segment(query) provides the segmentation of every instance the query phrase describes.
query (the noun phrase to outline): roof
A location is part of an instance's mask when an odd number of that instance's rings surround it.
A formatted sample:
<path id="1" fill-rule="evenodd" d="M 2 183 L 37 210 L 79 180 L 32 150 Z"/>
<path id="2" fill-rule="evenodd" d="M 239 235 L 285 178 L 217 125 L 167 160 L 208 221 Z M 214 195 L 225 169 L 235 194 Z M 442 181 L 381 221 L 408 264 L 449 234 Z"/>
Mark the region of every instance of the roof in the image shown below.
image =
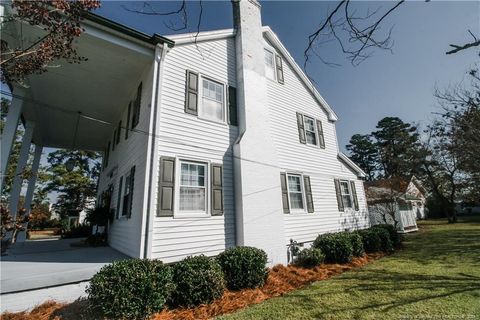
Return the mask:
<path id="1" fill-rule="evenodd" d="M 283 57 L 292 67 L 294 71 L 328 115 L 328 119 L 333 122 L 338 120 L 338 117 L 330 106 L 321 95 L 285 47 L 274 32 L 267 25 L 262 28 L 264 35 L 279 52 Z M 236 33 L 234 29 L 221 29 L 223 30 L 218 30 L 195 33 L 189 33 L 174 35 L 169 35 L 168 38 L 172 39 L 177 46 L 180 45 L 191 44 L 197 42 L 216 40 L 234 37 Z"/>
<path id="2" fill-rule="evenodd" d="M 407 193 L 409 184 L 413 183 L 422 194 L 425 195 L 427 191 L 421 184 L 421 182 L 414 176 L 409 177 L 394 177 L 387 179 L 382 179 L 374 181 L 370 181 L 364 182 L 364 184 L 368 200 L 373 201 L 381 199 L 398 198 L 403 198 L 406 200 L 420 200 L 415 194 Z"/>
<path id="3" fill-rule="evenodd" d="M 358 177 L 362 178 L 366 177 L 366 173 L 357 165 L 347 156 L 343 153 L 339 152 L 338 154 L 338 158 L 342 161 L 348 166 L 356 173 Z"/>
<path id="4" fill-rule="evenodd" d="M 84 17 L 87 20 L 96 23 L 113 30 L 129 36 L 141 41 L 154 45 L 159 43 L 163 44 L 167 44 L 169 47 L 173 47 L 176 43 L 170 39 L 169 39 L 158 34 L 149 35 L 145 33 L 141 32 L 137 30 L 111 20 L 97 14 L 91 12 L 87 12 Z"/>

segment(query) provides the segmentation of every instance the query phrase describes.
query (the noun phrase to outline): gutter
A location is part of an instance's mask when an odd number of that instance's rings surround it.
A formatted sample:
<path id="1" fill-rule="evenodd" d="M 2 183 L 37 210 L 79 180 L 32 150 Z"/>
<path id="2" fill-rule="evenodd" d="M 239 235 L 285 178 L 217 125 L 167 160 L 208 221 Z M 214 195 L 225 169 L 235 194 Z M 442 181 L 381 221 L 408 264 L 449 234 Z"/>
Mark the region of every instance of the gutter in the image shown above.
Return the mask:
<path id="1" fill-rule="evenodd" d="M 106 18 L 97 14 L 91 12 L 87 12 L 84 16 L 85 19 L 98 24 L 131 37 L 146 43 L 154 45 L 161 44 L 165 44 L 172 49 L 176 43 L 172 40 L 162 36 L 156 33 L 152 35 L 147 34 L 114 21 Z"/>

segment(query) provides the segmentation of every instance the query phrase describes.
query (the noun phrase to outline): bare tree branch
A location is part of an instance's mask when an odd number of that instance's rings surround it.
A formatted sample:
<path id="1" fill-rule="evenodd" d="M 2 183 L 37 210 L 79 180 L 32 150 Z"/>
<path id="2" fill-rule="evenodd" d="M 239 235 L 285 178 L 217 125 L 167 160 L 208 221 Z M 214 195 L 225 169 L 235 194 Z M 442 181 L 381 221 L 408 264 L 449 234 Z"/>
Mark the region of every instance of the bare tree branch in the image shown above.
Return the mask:
<path id="1" fill-rule="evenodd" d="M 448 45 L 454 49 L 451 50 L 446 52 L 447 56 L 449 54 L 453 54 L 466 49 L 473 47 L 480 46 L 480 40 L 470 31 L 472 30 L 468 30 L 468 33 L 472 36 L 473 40 L 473 42 L 467 43 L 463 45 L 458 45 L 452 44 Z"/>
<path id="2" fill-rule="evenodd" d="M 357 10 L 351 8 L 350 4 L 352 0 L 341 0 L 330 13 L 317 30 L 309 35 L 307 48 L 304 52 L 305 61 L 304 70 L 309 60 L 309 53 L 312 52 L 318 56 L 324 64 L 326 60 L 319 56 L 314 47 L 326 42 L 320 38 L 334 39 L 339 45 L 343 53 L 346 54 L 352 65 L 358 65 L 373 54 L 373 49 L 376 48 L 391 51 L 394 42 L 391 40 L 392 28 L 391 26 L 383 36 L 378 36 L 385 19 L 401 5 L 405 0 L 398 1 L 389 9 L 379 16 L 381 6 L 372 11 L 369 8 L 364 15 L 357 14 Z M 365 26 L 363 23 L 374 18 L 373 22 Z M 327 64 L 332 65 L 329 61 Z"/>

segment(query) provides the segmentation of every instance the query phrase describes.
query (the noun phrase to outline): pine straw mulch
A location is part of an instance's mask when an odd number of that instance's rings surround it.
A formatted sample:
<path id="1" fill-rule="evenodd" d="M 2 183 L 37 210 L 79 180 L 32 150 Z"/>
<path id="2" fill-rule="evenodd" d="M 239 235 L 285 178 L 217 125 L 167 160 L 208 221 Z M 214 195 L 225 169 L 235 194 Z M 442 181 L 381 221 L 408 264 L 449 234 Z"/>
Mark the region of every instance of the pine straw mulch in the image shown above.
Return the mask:
<path id="1" fill-rule="evenodd" d="M 276 297 L 303 287 L 313 282 L 327 279 L 333 276 L 355 268 L 363 266 L 384 256 L 384 254 L 369 254 L 362 257 L 355 258 L 349 264 L 323 264 L 311 269 L 307 269 L 291 265 L 286 266 L 277 265 L 270 269 L 269 275 L 266 284 L 261 288 L 236 291 L 225 291 L 222 297 L 209 304 L 187 309 L 166 309 L 152 317 L 153 320 L 169 320 L 184 319 L 188 320 L 205 319 L 210 319 L 216 316 L 233 312 L 251 305 L 260 303 L 272 297 Z M 29 312 L 5 313 L 0 316 L 0 320 L 22 320 L 91 319 L 98 318 L 88 314 L 88 302 L 83 298 L 69 304 L 63 304 L 52 301 L 48 301 L 38 306 Z"/>

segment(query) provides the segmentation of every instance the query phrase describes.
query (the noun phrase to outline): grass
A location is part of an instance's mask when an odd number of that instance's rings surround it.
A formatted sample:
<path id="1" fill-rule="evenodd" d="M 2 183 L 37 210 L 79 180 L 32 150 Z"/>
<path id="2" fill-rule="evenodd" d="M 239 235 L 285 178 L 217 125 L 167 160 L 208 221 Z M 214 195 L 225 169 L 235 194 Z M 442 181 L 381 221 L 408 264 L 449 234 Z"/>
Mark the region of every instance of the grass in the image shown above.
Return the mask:
<path id="1" fill-rule="evenodd" d="M 435 220 L 420 222 L 420 232 L 406 235 L 403 249 L 390 256 L 384 258 L 362 268 L 351 271 L 324 281 L 317 282 L 305 288 L 245 309 L 239 312 L 218 318 L 223 320 L 248 319 L 424 319 L 480 319 L 480 216 L 463 217 L 458 224 L 449 224 L 444 220 Z"/>

